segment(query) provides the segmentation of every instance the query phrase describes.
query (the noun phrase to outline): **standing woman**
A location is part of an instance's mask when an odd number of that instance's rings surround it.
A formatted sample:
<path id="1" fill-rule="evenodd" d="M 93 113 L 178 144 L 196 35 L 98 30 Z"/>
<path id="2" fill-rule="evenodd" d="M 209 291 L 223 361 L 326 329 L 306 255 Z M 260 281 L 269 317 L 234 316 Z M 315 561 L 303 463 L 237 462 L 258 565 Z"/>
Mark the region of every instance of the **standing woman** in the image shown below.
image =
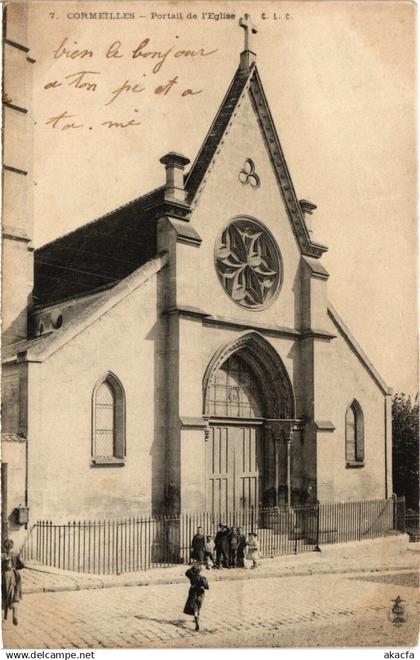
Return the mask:
<path id="1" fill-rule="evenodd" d="M 191 559 L 193 559 L 202 565 L 204 563 L 205 543 L 205 538 L 202 532 L 202 528 L 198 526 L 197 532 L 194 536 L 191 543 Z"/>
<path id="2" fill-rule="evenodd" d="M 184 614 L 193 615 L 195 623 L 195 630 L 199 632 L 199 619 L 200 611 L 204 599 L 205 591 L 209 589 L 208 583 L 205 577 L 201 575 L 201 564 L 195 564 L 184 573 L 190 580 L 190 586 L 187 600 L 184 609 Z"/>
<path id="3" fill-rule="evenodd" d="M 25 567 L 20 559 L 18 554 L 12 551 L 14 543 L 11 539 L 6 539 L 3 544 L 2 563 L 1 562 L 2 576 L 2 607 L 4 610 L 4 619 L 8 619 L 8 610 L 12 608 L 13 614 L 13 624 L 18 625 L 17 612 L 17 603 L 21 600 L 22 596 L 21 577 L 18 571 Z"/>

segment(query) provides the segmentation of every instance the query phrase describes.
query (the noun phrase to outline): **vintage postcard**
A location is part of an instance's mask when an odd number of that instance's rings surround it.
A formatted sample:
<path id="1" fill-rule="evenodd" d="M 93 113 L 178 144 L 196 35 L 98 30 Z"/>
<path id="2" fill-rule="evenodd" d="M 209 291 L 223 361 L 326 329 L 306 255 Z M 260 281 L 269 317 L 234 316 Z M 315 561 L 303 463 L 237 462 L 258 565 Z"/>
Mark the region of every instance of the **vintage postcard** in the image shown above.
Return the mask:
<path id="1" fill-rule="evenodd" d="M 70 649 L 93 649 L 180 648 L 402 647 L 407 653 L 417 643 L 419 538 L 416 262 L 417 238 L 415 4 L 403 1 L 79 1 L 4 2 L 3 81 L 2 465 L 1 469 L 3 646 L 9 649 Z"/>

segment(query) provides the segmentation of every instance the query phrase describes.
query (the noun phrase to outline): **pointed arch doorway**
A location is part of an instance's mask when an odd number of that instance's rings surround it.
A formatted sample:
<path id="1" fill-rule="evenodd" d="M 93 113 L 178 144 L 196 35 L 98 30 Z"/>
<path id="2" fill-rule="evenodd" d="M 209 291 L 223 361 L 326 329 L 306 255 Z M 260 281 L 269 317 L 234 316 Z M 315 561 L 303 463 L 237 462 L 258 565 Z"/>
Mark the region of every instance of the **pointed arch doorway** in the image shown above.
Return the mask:
<path id="1" fill-rule="evenodd" d="M 280 427 L 290 428 L 295 421 L 295 404 L 292 386 L 284 365 L 274 348 L 260 334 L 252 332 L 243 335 L 218 351 L 209 365 L 204 380 L 204 411 L 209 423 L 209 431 L 206 446 L 207 483 L 206 490 L 206 507 L 210 512 L 221 514 L 266 505 L 278 500 L 279 480 L 279 454 L 275 436 L 279 434 Z"/>

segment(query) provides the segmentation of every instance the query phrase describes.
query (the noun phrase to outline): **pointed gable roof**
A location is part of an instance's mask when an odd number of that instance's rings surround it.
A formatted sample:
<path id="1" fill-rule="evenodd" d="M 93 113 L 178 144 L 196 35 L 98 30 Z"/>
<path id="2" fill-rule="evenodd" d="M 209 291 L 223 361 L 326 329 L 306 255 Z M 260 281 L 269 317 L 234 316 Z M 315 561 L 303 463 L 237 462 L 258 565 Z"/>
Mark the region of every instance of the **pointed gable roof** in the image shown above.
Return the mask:
<path id="1" fill-rule="evenodd" d="M 222 103 L 199 152 L 187 177 L 186 182 L 186 186 L 189 200 L 193 201 L 196 197 L 205 179 L 208 170 L 215 156 L 219 146 L 231 122 L 240 99 L 244 93 L 250 78 L 250 72 L 242 70 L 238 68 Z"/>
<path id="2" fill-rule="evenodd" d="M 272 161 L 273 166 L 295 236 L 303 254 L 312 257 L 319 258 L 328 247 L 312 241 L 305 223 L 303 212 L 297 197 L 286 161 L 264 91 L 260 77 L 255 63 L 251 63 L 249 68 L 238 67 L 232 82 L 208 133 L 186 180 L 188 199 L 192 206 L 196 203 L 217 155 L 233 121 L 242 100 L 246 93 L 250 94 L 256 115 Z"/>

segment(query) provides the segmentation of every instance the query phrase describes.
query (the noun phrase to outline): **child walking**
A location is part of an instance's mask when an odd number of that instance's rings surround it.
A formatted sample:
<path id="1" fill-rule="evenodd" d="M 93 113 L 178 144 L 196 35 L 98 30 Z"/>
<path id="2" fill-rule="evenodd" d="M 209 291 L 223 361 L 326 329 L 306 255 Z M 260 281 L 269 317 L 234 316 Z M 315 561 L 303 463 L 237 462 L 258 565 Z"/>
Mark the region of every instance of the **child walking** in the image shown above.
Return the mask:
<path id="1" fill-rule="evenodd" d="M 208 583 L 205 577 L 201 575 L 201 564 L 195 564 L 184 573 L 190 581 L 191 586 L 190 587 L 187 600 L 183 611 L 186 614 L 193 615 L 195 623 L 195 630 L 200 631 L 199 621 L 200 611 L 204 599 L 205 591 L 209 589 Z"/>

